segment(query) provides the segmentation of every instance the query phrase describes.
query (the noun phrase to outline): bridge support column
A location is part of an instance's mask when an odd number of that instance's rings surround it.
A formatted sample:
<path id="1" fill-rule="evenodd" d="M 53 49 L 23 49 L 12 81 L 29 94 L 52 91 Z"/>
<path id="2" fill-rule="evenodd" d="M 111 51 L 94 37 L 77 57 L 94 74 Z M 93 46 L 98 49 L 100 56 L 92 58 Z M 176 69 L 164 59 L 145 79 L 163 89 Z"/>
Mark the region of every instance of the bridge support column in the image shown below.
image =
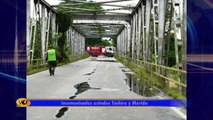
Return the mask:
<path id="1" fill-rule="evenodd" d="M 164 56 L 165 48 L 164 33 L 165 17 L 166 1 L 167 0 L 161 0 L 159 3 L 159 19 L 158 34 L 158 64 L 163 65 L 164 65 L 165 60 Z"/>
<path id="2" fill-rule="evenodd" d="M 132 23 L 133 21 L 132 32 L 132 45 L 131 43 L 132 49 L 132 57 L 134 60 L 135 56 L 135 37 L 136 33 L 135 35 L 136 31 L 135 32 L 136 28 L 136 15 L 133 15 L 133 19 Z"/>
<path id="3" fill-rule="evenodd" d="M 27 28 L 26 26 L 27 32 L 26 36 L 27 42 L 27 47 L 26 45 L 27 51 L 27 60 L 30 60 L 30 56 L 31 42 L 31 33 L 30 29 L 31 29 L 30 23 L 31 19 L 31 1 L 29 0 L 27 0 L 27 22 L 26 20 L 27 24 Z"/>
<path id="4" fill-rule="evenodd" d="M 47 27 L 45 29 L 45 36 L 46 34 L 45 38 L 46 36 L 45 40 L 46 44 L 45 45 L 45 53 L 47 53 L 49 41 L 50 25 L 51 17 L 51 10 L 47 9 L 46 8 L 47 12 L 47 21 L 46 19 L 47 23 L 46 22 Z"/>
<path id="5" fill-rule="evenodd" d="M 146 45 L 145 47 L 146 43 L 145 32 L 146 31 L 145 28 L 146 28 L 145 23 L 145 7 L 142 3 L 141 5 L 142 9 L 142 59 L 145 60 L 147 59 L 145 59 L 146 57 L 146 48 L 145 50 Z"/>
<path id="6" fill-rule="evenodd" d="M 85 51 L 85 37 L 78 32 L 72 27 L 71 26 L 67 32 L 67 41 L 69 45 L 71 52 L 71 56 L 73 57 L 77 57 L 83 55 Z"/>
<path id="7" fill-rule="evenodd" d="M 142 21 L 141 17 L 142 17 L 141 11 L 142 12 L 140 7 L 138 10 L 138 11 L 138 35 L 137 46 L 138 44 L 137 51 L 137 59 L 140 60 L 142 59 L 142 56 L 141 51 L 142 53 L 141 48 L 142 48 L 141 45 L 141 37 L 142 39 L 141 35 Z"/>
<path id="8" fill-rule="evenodd" d="M 42 62 L 45 63 L 45 45 L 46 31 L 46 26 L 45 17 L 46 19 L 45 15 L 46 11 L 45 13 L 45 6 L 43 5 L 41 5 L 41 54 Z"/>
<path id="9" fill-rule="evenodd" d="M 138 51 L 138 44 L 139 38 L 138 40 L 139 36 L 139 32 L 138 27 L 139 29 L 139 21 L 138 17 L 139 19 L 139 14 L 137 12 L 139 11 L 136 11 L 135 14 L 136 19 L 134 20 L 136 21 L 135 24 L 135 43 L 134 41 L 135 47 L 134 53 L 135 55 L 135 59 L 138 59 L 138 53 L 137 55 Z"/>
<path id="10" fill-rule="evenodd" d="M 52 12 L 51 13 L 51 24 L 52 36 L 50 37 L 55 38 L 56 32 L 56 14 Z M 57 45 L 57 41 L 53 41 L 53 44 L 56 45 Z"/>
<path id="11" fill-rule="evenodd" d="M 151 0 L 146 0 L 146 40 L 145 45 L 146 43 L 145 47 L 146 53 L 145 58 L 146 56 L 146 61 L 150 62 L 151 60 L 151 46 L 150 31 L 150 23 L 151 9 Z"/>

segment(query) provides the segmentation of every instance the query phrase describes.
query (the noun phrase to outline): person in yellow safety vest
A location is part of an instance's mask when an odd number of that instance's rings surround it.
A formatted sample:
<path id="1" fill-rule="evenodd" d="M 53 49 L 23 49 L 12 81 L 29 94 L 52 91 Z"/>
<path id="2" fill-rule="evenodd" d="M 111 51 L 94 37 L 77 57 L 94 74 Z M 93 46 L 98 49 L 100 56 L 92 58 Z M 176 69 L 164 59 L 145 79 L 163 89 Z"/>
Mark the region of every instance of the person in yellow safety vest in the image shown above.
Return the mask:
<path id="1" fill-rule="evenodd" d="M 57 59 L 56 50 L 51 47 L 50 48 L 47 52 L 47 59 L 49 66 L 49 70 L 50 76 L 54 75 L 55 69 L 57 64 L 56 60 L 57 62 Z"/>

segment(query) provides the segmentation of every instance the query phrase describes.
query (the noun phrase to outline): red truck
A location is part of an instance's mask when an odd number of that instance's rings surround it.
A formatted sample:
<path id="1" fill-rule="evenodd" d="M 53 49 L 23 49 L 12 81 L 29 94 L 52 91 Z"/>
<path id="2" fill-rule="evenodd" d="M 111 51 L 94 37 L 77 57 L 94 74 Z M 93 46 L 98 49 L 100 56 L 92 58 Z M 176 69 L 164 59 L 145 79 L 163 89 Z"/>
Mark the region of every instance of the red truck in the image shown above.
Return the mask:
<path id="1" fill-rule="evenodd" d="M 105 55 L 105 46 L 87 46 L 87 51 L 89 55 L 96 57 L 100 55 Z"/>

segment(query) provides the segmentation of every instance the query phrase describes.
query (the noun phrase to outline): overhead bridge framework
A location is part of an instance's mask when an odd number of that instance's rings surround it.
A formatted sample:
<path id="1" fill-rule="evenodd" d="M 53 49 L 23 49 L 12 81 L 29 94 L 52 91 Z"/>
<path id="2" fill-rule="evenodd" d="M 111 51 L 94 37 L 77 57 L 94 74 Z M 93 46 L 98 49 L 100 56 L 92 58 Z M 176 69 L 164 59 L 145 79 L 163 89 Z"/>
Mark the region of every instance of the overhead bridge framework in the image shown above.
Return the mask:
<path id="1" fill-rule="evenodd" d="M 38 29 L 41 39 L 41 56 L 44 64 L 45 60 L 45 53 L 47 52 L 48 44 L 51 43 L 57 44 L 57 42 L 52 39 L 57 32 L 58 34 L 58 26 L 56 22 L 56 18 L 57 10 L 54 8 L 64 8 L 69 9 L 66 13 L 71 14 L 73 18 L 73 24 L 67 32 L 67 41 L 69 46 L 72 51 L 72 55 L 82 55 L 85 50 L 85 39 L 90 38 L 113 37 L 117 37 L 117 51 L 118 55 L 128 58 L 150 62 L 160 65 L 166 65 L 167 60 L 165 52 L 169 50 L 169 46 L 166 46 L 166 42 L 171 42 L 171 33 L 174 37 L 174 41 L 176 65 L 178 69 L 186 70 L 186 1 L 182 0 L 140 0 L 136 6 L 126 5 L 110 4 L 113 3 L 127 1 L 132 1 L 130 0 L 111 0 L 99 2 L 91 2 L 71 0 L 72 4 L 63 4 L 51 6 L 43 0 L 34 0 L 33 8 L 33 15 L 28 17 L 27 32 L 27 38 L 28 60 L 33 60 L 34 56 L 34 48 L 36 43 L 35 38 L 38 33 Z M 104 9 L 100 11 L 96 11 L 89 9 L 78 8 L 75 6 L 84 5 L 90 5 L 93 4 L 99 4 L 103 6 L 112 6 L 118 8 Z M 30 14 L 30 0 L 28 0 L 28 14 Z M 119 12 L 119 10 L 129 10 L 129 12 Z"/>

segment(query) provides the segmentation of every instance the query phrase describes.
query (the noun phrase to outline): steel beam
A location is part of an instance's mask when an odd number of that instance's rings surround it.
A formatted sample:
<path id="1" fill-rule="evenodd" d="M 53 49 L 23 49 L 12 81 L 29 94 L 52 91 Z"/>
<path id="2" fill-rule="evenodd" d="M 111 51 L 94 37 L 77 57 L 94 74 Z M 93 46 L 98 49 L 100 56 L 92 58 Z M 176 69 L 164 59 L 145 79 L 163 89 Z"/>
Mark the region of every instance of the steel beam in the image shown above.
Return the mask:
<path id="1" fill-rule="evenodd" d="M 138 44 L 137 53 L 137 59 L 140 60 L 141 58 L 141 37 L 142 33 L 141 35 L 142 21 L 142 16 L 141 11 L 142 13 L 141 8 L 141 6 L 138 10 L 138 37 L 137 46 Z"/>
<path id="2" fill-rule="evenodd" d="M 100 15 L 98 14 L 103 15 L 108 15 L 112 14 L 117 15 L 131 15 L 131 13 L 118 12 L 110 11 L 106 11 L 101 13 L 101 12 L 92 11 L 88 11 L 87 13 L 84 11 L 79 11 L 75 10 L 73 11 L 66 11 L 63 13 L 71 13 L 72 15 L 85 14 L 83 15 L 92 14 Z"/>
<path id="3" fill-rule="evenodd" d="M 38 11 L 40 10 L 39 5 L 39 0 L 38 3 L 34 3 L 33 15 L 31 27 L 32 42 L 32 47 L 30 51 L 31 53 L 31 60 L 35 59 L 34 58 L 34 54 L 35 42 L 35 38 L 37 31 L 37 21 L 39 20 L 39 16 L 41 16 L 37 13 L 41 13 Z"/>
<path id="4" fill-rule="evenodd" d="M 166 64 L 164 63 L 165 61 L 164 55 L 165 49 L 164 33 L 165 19 L 165 15 L 166 1 L 168 0 L 161 0 L 159 3 L 159 19 L 158 34 L 158 64 L 162 65 Z"/>
<path id="5" fill-rule="evenodd" d="M 52 34 L 52 38 L 55 38 L 56 36 L 55 37 L 56 33 L 56 13 L 52 12 L 51 13 L 51 26 Z M 57 42 L 57 41 L 52 42 L 54 43 L 55 46 Z"/>
<path id="6" fill-rule="evenodd" d="M 186 46 L 187 40 L 187 23 L 186 19 L 187 17 L 186 13 L 187 9 L 187 2 L 183 0 L 182 3 L 182 9 L 183 7 L 182 14 L 182 32 L 181 30 L 182 38 L 183 39 L 182 42 L 183 42 L 182 49 L 182 69 L 184 70 L 188 69 L 186 67 L 186 61 L 187 63 L 186 57 L 187 51 L 186 53 L 187 49 L 186 48 L 187 44 Z M 185 80 L 187 79 L 185 78 L 184 78 Z"/>
<path id="7" fill-rule="evenodd" d="M 131 26 L 130 31 L 130 35 L 129 48 L 130 52 L 129 53 L 129 57 L 132 58 L 132 46 L 133 32 L 133 21 L 134 23 L 133 18 L 132 16 L 131 21 Z"/>
<path id="8" fill-rule="evenodd" d="M 93 9 L 90 9 L 80 8 L 72 7 L 62 7 L 64 8 L 72 10 L 84 11 L 91 12 L 97 12 L 98 13 L 108 11 L 121 10 L 128 10 L 133 8 L 118 8 L 104 9 L 98 11 Z"/>
<path id="9" fill-rule="evenodd" d="M 52 12 L 57 13 L 57 10 L 55 9 L 48 3 L 44 0 L 33 0 L 35 1 L 39 1 L 39 4 L 46 6 L 44 7 L 52 10 L 50 11 L 54 11 Z"/>
<path id="10" fill-rule="evenodd" d="M 157 51 L 158 41 L 157 32 L 158 20 L 157 15 L 159 14 L 158 10 L 159 12 L 158 4 L 158 0 L 153 0 L 152 0 L 153 10 L 153 27 L 154 41 L 154 48 L 155 60 L 155 64 L 159 63 L 157 62 L 158 58 L 158 51 L 157 53 L 158 49 Z M 154 2 L 156 1 L 157 3 Z M 156 10 L 158 11 L 155 11 Z M 155 13 L 156 12 L 158 13 Z"/>
<path id="11" fill-rule="evenodd" d="M 27 2 L 27 22 L 26 20 L 27 24 L 26 29 L 27 34 L 26 32 L 26 37 L 27 41 L 26 39 L 27 43 L 26 47 L 27 49 L 27 60 L 30 60 L 30 51 L 31 47 L 30 49 L 31 45 L 31 30 L 30 32 L 31 26 L 30 24 L 31 20 L 31 1 L 29 0 L 25 1 Z"/>
<path id="12" fill-rule="evenodd" d="M 45 43 L 46 41 L 45 49 L 45 53 L 46 53 L 48 49 L 49 39 L 50 25 L 51 15 L 51 11 L 47 11 L 47 21 L 46 19 L 47 23 L 46 26 L 47 24 L 46 31 L 46 35 L 45 38 L 46 36 Z"/>
<path id="13" fill-rule="evenodd" d="M 146 61 L 149 61 L 150 63 L 151 59 L 151 48 L 150 33 L 150 23 L 151 9 L 151 0 L 146 0 L 146 49 L 145 47 L 146 51 Z"/>
<path id="14" fill-rule="evenodd" d="M 136 36 L 135 32 L 136 34 L 135 28 L 136 30 L 136 16 L 134 13 L 133 17 L 133 21 L 132 34 L 132 56 L 133 60 L 135 57 L 135 34 Z"/>
<path id="15" fill-rule="evenodd" d="M 130 15 L 119 15 L 115 14 L 111 15 L 105 14 L 76 14 L 72 15 L 73 19 L 76 20 L 117 20 L 126 21 L 130 21 Z"/>
<path id="16" fill-rule="evenodd" d="M 127 45 L 127 57 L 132 57 L 130 56 L 131 50 L 131 27 L 130 26 L 126 26 L 127 30 L 127 42 L 128 40 Z"/>
<path id="17" fill-rule="evenodd" d="M 146 30 L 145 27 L 146 29 L 145 22 L 145 5 L 144 7 L 142 3 L 141 6 L 142 4 L 142 49 L 143 53 L 142 51 L 143 60 L 147 60 L 145 59 L 146 57 L 146 51 L 145 46 L 146 48 L 145 44 L 146 46 L 146 41 L 145 34 Z"/>
<path id="18" fill-rule="evenodd" d="M 109 3 L 119 2 L 130 1 L 135 1 L 133 0 L 110 0 L 106 1 L 96 2 L 91 2 L 77 3 L 66 4 L 60 5 L 53 5 L 53 7 L 60 6 L 65 6 L 63 5 L 67 6 L 65 5 L 69 6 L 73 6 L 84 5 L 89 5 L 94 4 L 92 5 L 96 4 L 100 4 Z"/>
<path id="19" fill-rule="evenodd" d="M 45 6 L 43 5 L 41 5 L 41 22 L 40 20 L 41 24 L 41 54 L 42 52 L 41 57 L 43 61 L 44 64 L 45 62 L 45 44 L 46 32 L 46 28 L 45 15 L 46 11 L 45 10 Z"/>

